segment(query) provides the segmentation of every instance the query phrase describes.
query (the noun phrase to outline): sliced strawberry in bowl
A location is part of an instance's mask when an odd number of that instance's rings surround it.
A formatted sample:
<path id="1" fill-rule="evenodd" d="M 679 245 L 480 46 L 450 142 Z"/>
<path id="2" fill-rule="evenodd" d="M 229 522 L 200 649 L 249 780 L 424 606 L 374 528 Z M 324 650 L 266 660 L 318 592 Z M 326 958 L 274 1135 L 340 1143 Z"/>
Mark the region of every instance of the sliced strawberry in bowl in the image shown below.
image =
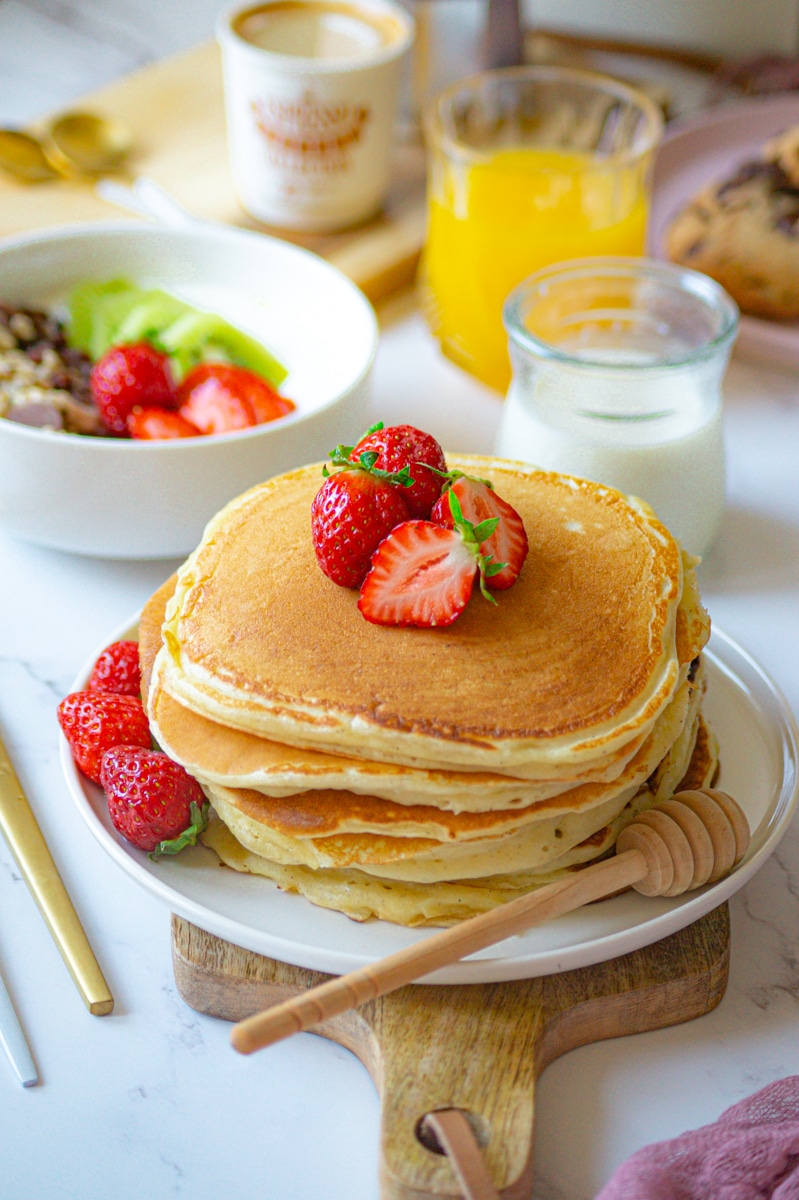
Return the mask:
<path id="1" fill-rule="evenodd" d="M 481 552 L 490 557 L 493 565 L 502 564 L 502 570 L 487 573 L 486 582 L 491 589 L 508 589 L 517 579 L 528 553 L 528 540 L 522 519 L 518 512 L 485 481 L 453 472 L 451 487 L 444 492 L 433 508 L 431 520 L 448 528 L 455 528 L 456 521 L 451 500 L 454 494 L 461 515 L 474 526 L 491 519 L 498 521 L 493 531 L 481 544 Z"/>
<path id="2" fill-rule="evenodd" d="M 177 395 L 180 415 L 205 434 L 218 434 L 256 426 L 287 415 L 296 408 L 292 401 L 282 396 L 265 380 L 247 369 L 228 364 L 206 363 L 193 368 L 178 387 Z"/>
<path id="3" fill-rule="evenodd" d="M 135 407 L 156 405 L 163 408 L 174 408 L 176 401 L 175 386 L 168 357 L 147 342 L 113 346 L 91 368 L 90 379 L 91 395 L 99 411 L 104 424 L 112 433 L 122 436 L 128 435 L 127 419 Z"/>
<path id="4" fill-rule="evenodd" d="M 201 436 L 201 431 L 178 412 L 160 407 L 137 407 L 127 417 L 127 428 L 132 438 L 139 440 L 166 440 Z"/>

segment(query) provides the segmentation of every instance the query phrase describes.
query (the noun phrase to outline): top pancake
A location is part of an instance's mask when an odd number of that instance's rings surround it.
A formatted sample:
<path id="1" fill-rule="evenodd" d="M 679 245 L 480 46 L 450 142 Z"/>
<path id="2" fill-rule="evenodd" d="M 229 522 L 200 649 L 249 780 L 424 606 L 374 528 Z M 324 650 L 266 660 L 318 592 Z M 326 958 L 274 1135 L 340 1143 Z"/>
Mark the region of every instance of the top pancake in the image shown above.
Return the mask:
<path id="1" fill-rule="evenodd" d="M 523 517 L 531 548 L 518 582 L 491 606 L 477 594 L 457 622 L 444 629 L 382 627 L 364 621 L 357 609 L 357 593 L 334 585 L 317 566 L 310 537 L 310 504 L 322 481 L 319 464 L 272 479 L 233 501 L 210 522 L 200 546 L 181 568 L 164 626 L 163 673 L 168 692 L 194 711 L 233 727 L 295 745 L 381 761 L 503 772 L 553 769 L 568 763 L 571 770 L 611 757 L 648 731 L 675 691 L 699 635 L 683 630 L 679 647 L 676 615 L 683 587 L 682 557 L 676 542 L 646 506 L 594 483 L 482 458 L 452 458 L 449 465 L 489 479 Z M 701 607 L 691 620 L 703 626 Z"/>

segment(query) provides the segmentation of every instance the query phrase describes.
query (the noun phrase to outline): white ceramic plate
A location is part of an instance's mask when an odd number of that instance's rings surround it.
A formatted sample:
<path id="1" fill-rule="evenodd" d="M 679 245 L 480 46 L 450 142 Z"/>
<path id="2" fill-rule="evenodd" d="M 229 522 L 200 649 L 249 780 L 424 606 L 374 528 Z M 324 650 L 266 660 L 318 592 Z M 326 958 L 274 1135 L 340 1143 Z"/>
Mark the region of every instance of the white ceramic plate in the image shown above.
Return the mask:
<path id="1" fill-rule="evenodd" d="M 722 180 L 741 163 L 759 158 L 764 142 L 788 126 L 799 123 L 799 94 L 732 102 L 707 110 L 677 123 L 667 130 L 655 163 L 648 249 L 653 256 L 664 259 L 664 236 L 667 225 L 680 209 L 702 188 L 716 180 Z M 770 320 L 743 315 L 736 349 L 748 356 L 792 366 L 799 365 L 799 322 Z"/>
<path id="2" fill-rule="evenodd" d="M 797 802 L 798 734 L 788 705 L 763 671 L 742 649 L 716 629 L 706 652 L 709 682 L 705 711 L 720 742 L 722 763 L 721 785 L 744 806 L 753 832 L 749 853 L 733 874 L 718 883 L 679 898 L 645 898 L 633 892 L 576 911 L 429 976 L 428 983 L 471 983 L 517 979 L 555 973 L 611 959 L 656 941 L 692 923 L 732 895 L 762 866 L 785 832 Z M 380 921 L 357 923 L 339 913 L 317 907 L 296 894 L 283 893 L 269 881 L 220 867 L 216 854 L 202 847 L 191 848 L 174 859 L 153 862 L 118 836 L 109 821 L 102 791 L 76 770 L 66 741 L 62 739 L 61 758 L 67 782 L 80 813 L 101 845 L 127 874 L 170 906 L 171 910 L 207 931 L 243 947 L 292 964 L 338 974 L 360 967 L 425 937 L 427 931 L 409 929 Z M 106 640 L 135 636 L 135 621 Z M 74 691 L 85 685 L 94 657 L 75 681 Z"/>

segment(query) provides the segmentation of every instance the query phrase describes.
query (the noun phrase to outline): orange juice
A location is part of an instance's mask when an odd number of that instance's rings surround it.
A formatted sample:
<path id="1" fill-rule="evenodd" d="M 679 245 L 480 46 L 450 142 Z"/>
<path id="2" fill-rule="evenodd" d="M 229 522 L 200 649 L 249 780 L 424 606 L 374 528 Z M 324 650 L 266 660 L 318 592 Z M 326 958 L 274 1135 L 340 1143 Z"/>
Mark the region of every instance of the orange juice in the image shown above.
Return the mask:
<path id="1" fill-rule="evenodd" d="M 525 147 L 499 150 L 489 157 L 469 163 L 435 163 L 431 172 L 428 206 L 428 233 L 422 272 L 423 301 L 430 326 L 448 357 L 489 385 L 504 392 L 510 382 L 510 364 L 502 318 L 503 302 L 511 290 L 531 273 L 549 264 L 573 258 L 604 255 L 642 255 L 644 248 L 647 213 L 646 170 L 649 157 L 625 163 L 584 153 L 543 148 Z"/>

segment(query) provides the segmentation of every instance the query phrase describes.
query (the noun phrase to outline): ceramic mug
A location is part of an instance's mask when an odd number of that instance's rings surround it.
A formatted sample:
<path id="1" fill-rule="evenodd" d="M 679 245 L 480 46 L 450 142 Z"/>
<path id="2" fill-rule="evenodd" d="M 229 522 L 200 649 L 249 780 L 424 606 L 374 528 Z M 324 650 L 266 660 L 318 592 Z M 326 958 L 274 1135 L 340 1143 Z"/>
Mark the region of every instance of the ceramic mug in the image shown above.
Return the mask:
<path id="1" fill-rule="evenodd" d="M 258 220 L 284 228 L 320 232 L 345 228 L 373 216 L 379 209 L 387 192 L 391 166 L 392 131 L 396 115 L 403 64 L 413 40 L 414 24 L 407 11 L 390 0 L 268 0 L 257 5 L 233 10 L 221 16 L 216 33 L 222 49 L 230 161 L 234 182 L 243 207 Z"/>

